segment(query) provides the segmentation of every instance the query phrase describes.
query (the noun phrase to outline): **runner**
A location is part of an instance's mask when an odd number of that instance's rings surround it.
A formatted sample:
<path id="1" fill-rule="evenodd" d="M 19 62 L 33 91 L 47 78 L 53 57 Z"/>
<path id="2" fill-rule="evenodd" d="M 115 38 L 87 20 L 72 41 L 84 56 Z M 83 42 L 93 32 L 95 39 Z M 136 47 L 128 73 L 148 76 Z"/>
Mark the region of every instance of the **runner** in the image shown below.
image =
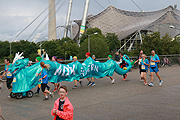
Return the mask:
<path id="1" fill-rule="evenodd" d="M 38 62 L 39 62 L 43 59 L 40 57 L 36 57 L 35 61 Z"/>
<path id="2" fill-rule="evenodd" d="M 39 93 L 41 86 L 41 82 L 39 80 L 38 83 L 37 92 L 34 94 L 38 96 L 39 94 Z M 38 62 L 39 62 L 43 59 L 40 57 L 36 57 L 35 61 Z M 40 73 L 36 75 L 36 77 L 41 74 L 42 70 Z M 50 87 L 47 85 L 48 90 L 50 91 Z"/>
<path id="3" fill-rule="evenodd" d="M 118 65 L 120 64 L 120 61 L 119 52 L 116 52 L 115 56 L 115 60 Z"/>
<path id="4" fill-rule="evenodd" d="M 51 111 L 51 115 L 55 117 L 54 118 L 53 120 L 73 120 L 73 113 L 74 109 L 73 106 L 69 100 L 67 96 L 68 92 L 67 91 L 67 87 L 65 86 L 61 86 L 58 93 L 59 93 L 60 97 L 55 101 L 53 109 Z"/>
<path id="5" fill-rule="evenodd" d="M 123 58 L 123 53 L 120 53 L 120 66 L 122 69 L 126 69 L 127 63 L 123 60 L 122 56 Z M 123 75 L 123 77 L 122 81 L 125 81 L 128 75 L 127 73 Z"/>
<path id="6" fill-rule="evenodd" d="M 144 79 L 144 85 L 147 85 L 147 80 L 146 75 L 148 71 L 149 62 L 147 58 L 146 60 L 146 56 L 147 55 L 143 54 L 142 54 L 141 58 L 142 56 L 141 65 L 141 79 Z"/>
<path id="7" fill-rule="evenodd" d="M 96 59 L 95 55 L 92 55 L 92 58 L 95 62 L 96 60 Z"/>
<path id="8" fill-rule="evenodd" d="M 60 85 L 60 83 L 51 83 L 54 84 L 55 88 L 53 91 L 54 92 L 58 90 Z M 57 66 L 57 57 L 55 56 L 53 56 L 52 59 L 52 60 Z"/>
<path id="9" fill-rule="evenodd" d="M 150 57 L 150 70 L 151 78 L 151 82 L 148 86 L 154 87 L 153 86 L 153 72 L 155 72 L 157 77 L 159 78 L 159 86 L 162 86 L 163 80 L 161 80 L 161 78 L 159 74 L 159 71 L 157 63 L 161 61 L 160 60 L 157 54 L 156 55 L 154 50 L 152 50 L 151 53 L 152 55 Z"/>
<path id="10" fill-rule="evenodd" d="M 114 84 L 115 82 L 115 78 L 114 80 L 112 76 L 109 76 L 111 80 L 111 84 Z M 108 60 L 112 59 L 112 55 L 108 55 Z"/>
<path id="11" fill-rule="evenodd" d="M 8 90 L 9 88 L 10 94 L 12 90 L 12 84 L 11 86 L 13 79 L 13 75 L 14 74 L 10 73 L 9 68 L 12 67 L 12 63 L 11 65 L 10 60 L 11 59 L 7 58 L 4 60 L 5 66 L 4 72 L 0 77 L 0 78 L 4 78 L 3 77 L 6 73 L 6 79 L 7 77 L 6 83 Z M 10 98 L 10 96 L 7 97 Z"/>
<path id="12" fill-rule="evenodd" d="M 48 82 L 48 78 L 47 74 L 46 69 L 49 69 L 49 65 L 47 65 L 43 62 L 41 62 L 40 65 L 42 69 L 41 76 L 42 77 L 38 80 L 41 82 L 41 89 L 45 97 L 44 101 L 45 100 L 49 100 L 48 99 L 47 93 L 50 94 L 51 97 L 53 97 L 53 92 L 51 93 L 50 91 L 46 90 L 46 89 Z"/>
<path id="13" fill-rule="evenodd" d="M 142 58 L 143 50 L 140 50 L 140 54 L 138 55 L 137 59 L 134 64 L 138 62 L 139 68 L 139 72 L 141 75 L 141 62 Z M 143 82 L 143 79 L 141 77 L 141 82 Z"/>
<path id="14" fill-rule="evenodd" d="M 87 85 L 88 86 L 95 86 L 96 85 L 94 81 L 94 80 L 93 76 L 90 81 L 90 78 L 87 78 L 89 82 Z M 85 56 L 86 56 L 86 58 L 87 60 L 90 56 L 90 52 L 87 52 Z M 91 81 L 92 79 L 92 83 Z"/>
<path id="15" fill-rule="evenodd" d="M 82 84 L 83 85 L 81 80 L 79 78 L 78 80 L 74 80 L 75 82 L 75 86 L 71 89 L 76 89 L 77 87 L 77 82 L 79 82 L 82 88 Z M 74 55 L 73 60 L 74 64 L 75 62 L 79 62 L 81 64 L 77 59 L 76 55 L 75 57 Z M 81 69 L 80 67 L 79 69 Z M 77 67 L 78 67 L 78 66 L 77 65 Z"/>
<path id="16" fill-rule="evenodd" d="M 32 61 L 29 61 L 28 63 L 28 67 L 32 65 Z"/>

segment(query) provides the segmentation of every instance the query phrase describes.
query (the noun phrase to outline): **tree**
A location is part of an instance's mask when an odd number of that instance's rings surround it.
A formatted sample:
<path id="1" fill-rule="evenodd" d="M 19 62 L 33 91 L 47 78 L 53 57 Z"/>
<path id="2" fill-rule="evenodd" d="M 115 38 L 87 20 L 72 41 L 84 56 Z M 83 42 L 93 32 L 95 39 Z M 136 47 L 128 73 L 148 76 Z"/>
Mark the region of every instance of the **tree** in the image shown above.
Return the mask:
<path id="1" fill-rule="evenodd" d="M 0 59 L 4 59 L 2 58 L 9 56 L 10 54 L 10 43 L 7 41 L 3 41 L 5 42 L 0 41 Z"/>
<path id="2" fill-rule="evenodd" d="M 109 48 L 106 42 L 105 43 L 105 39 L 104 35 L 100 34 L 96 34 L 98 35 L 93 35 L 89 36 L 90 44 L 90 51 L 91 55 L 96 55 L 96 58 L 102 58 L 107 57 L 107 56 L 109 53 Z M 81 58 L 85 58 L 85 53 L 88 52 L 88 39 L 89 38 L 85 39 L 83 43 L 81 43 L 80 50 L 78 57 Z"/>
<path id="3" fill-rule="evenodd" d="M 44 41 L 40 42 L 42 43 L 42 49 L 45 49 L 45 51 L 50 57 L 55 56 L 59 57 L 57 58 L 62 58 L 62 57 L 64 58 L 66 52 L 67 56 L 67 57 L 72 56 L 73 56 L 77 55 L 79 51 L 79 47 L 78 46 L 75 42 L 76 41 L 74 41 L 68 37 L 67 37 L 65 38 L 64 38 L 60 40 Z"/>
<path id="4" fill-rule="evenodd" d="M 102 35 L 102 33 L 100 29 L 96 27 L 94 28 L 89 28 L 87 29 L 85 34 L 82 34 L 81 38 L 80 36 L 80 44 L 84 42 L 84 40 L 88 38 L 88 35 L 92 35 L 92 34 L 96 33 L 100 35 Z"/>
<path id="5" fill-rule="evenodd" d="M 35 61 L 35 58 L 38 56 L 37 53 L 31 53 L 28 58 L 29 58 L 30 61 Z"/>
<path id="6" fill-rule="evenodd" d="M 10 53 L 10 43 L 7 41 L 3 41 L 5 42 L 0 41 L 0 55 L 1 53 L 0 59 L 3 59 L 5 57 L 9 57 L 11 61 L 14 57 L 15 55 L 15 53 L 19 52 L 23 52 L 24 57 L 27 58 L 28 58 L 31 53 L 35 53 L 37 49 L 37 45 L 34 43 L 27 41 L 22 40 L 18 42 L 12 42 L 11 45 L 11 56 Z"/>
<path id="7" fill-rule="evenodd" d="M 41 48 L 46 50 L 44 51 L 50 56 L 58 56 L 57 51 L 57 47 L 58 49 L 60 45 L 56 43 L 58 42 L 54 40 L 50 41 L 44 41 Z"/>
<path id="8" fill-rule="evenodd" d="M 179 52 L 179 43 L 177 39 L 174 39 L 174 40 L 167 34 L 162 37 L 160 37 L 160 33 L 158 32 L 154 32 L 153 34 L 147 35 L 143 38 L 143 43 L 137 47 L 137 51 L 141 50 L 141 49 L 148 55 L 152 54 L 151 53 L 151 50 L 155 50 L 157 54 L 161 55 L 174 54 L 178 54 Z"/>
<path id="9" fill-rule="evenodd" d="M 38 48 L 38 46 L 33 42 L 31 42 L 22 40 L 18 42 L 16 42 L 17 46 L 19 46 L 18 50 L 19 48 L 19 51 L 14 50 L 14 51 L 19 52 L 23 52 L 24 53 L 24 57 L 27 58 L 28 58 L 31 53 L 36 53 Z"/>
<path id="10" fill-rule="evenodd" d="M 120 40 L 118 40 L 118 36 L 114 33 L 107 33 L 106 35 L 106 39 L 105 39 L 109 47 L 109 51 L 112 52 L 115 50 L 116 51 L 118 51 L 116 50 L 120 48 Z"/>
<path id="11" fill-rule="evenodd" d="M 78 47 L 77 43 L 74 43 L 76 42 L 72 40 L 68 40 L 68 41 L 63 43 L 62 48 L 62 50 L 64 54 L 67 53 L 67 58 L 69 58 L 71 56 L 77 56 L 77 55 L 79 52 L 79 45 Z"/>

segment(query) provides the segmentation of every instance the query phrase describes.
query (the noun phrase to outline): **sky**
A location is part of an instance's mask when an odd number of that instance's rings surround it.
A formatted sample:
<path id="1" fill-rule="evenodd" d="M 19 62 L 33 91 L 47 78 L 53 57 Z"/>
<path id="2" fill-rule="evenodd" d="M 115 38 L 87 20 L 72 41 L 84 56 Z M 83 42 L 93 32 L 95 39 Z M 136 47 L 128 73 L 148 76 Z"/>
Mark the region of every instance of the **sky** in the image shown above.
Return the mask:
<path id="1" fill-rule="evenodd" d="M 48 7 L 48 4 L 49 0 L 0 0 L 0 40 L 2 41 L 9 40 L 7 41 L 12 41 L 15 37 L 19 33 L 32 21 L 43 11 Z M 99 13 L 109 6 L 110 5 L 111 5 L 119 9 L 130 11 L 140 12 L 141 10 L 130 0 L 90 0 L 90 3 L 89 10 L 88 14 L 92 14 L 95 15 Z M 47 16 L 48 12 L 48 10 L 46 10 L 44 14 L 40 17 L 27 29 L 20 35 L 16 38 L 17 42 L 19 40 L 27 40 L 32 41 L 35 36 L 39 33 L 42 33 L 38 40 L 39 41 L 46 39 L 47 39 L 48 33 L 48 29 L 47 22 L 48 24 L 48 19 L 47 17 L 44 21 L 33 35 L 28 39 L 29 37 L 32 33 L 46 16 Z M 146 12 L 159 10 L 167 7 L 170 5 L 177 5 L 177 9 L 180 10 L 180 0 L 133 0 L 142 10 Z M 69 0 L 55 0 L 56 2 L 60 1 L 56 8 L 57 10 L 59 7 L 59 11 L 57 11 L 56 16 L 56 25 L 59 26 L 65 25 L 66 17 L 68 8 L 68 4 Z M 86 0 L 73 0 L 73 3 L 71 16 L 71 20 L 77 20 L 82 19 L 85 1 Z M 63 35 L 63 28 L 62 27 L 60 31 Z M 57 31 L 57 36 L 59 39 L 59 35 Z"/>

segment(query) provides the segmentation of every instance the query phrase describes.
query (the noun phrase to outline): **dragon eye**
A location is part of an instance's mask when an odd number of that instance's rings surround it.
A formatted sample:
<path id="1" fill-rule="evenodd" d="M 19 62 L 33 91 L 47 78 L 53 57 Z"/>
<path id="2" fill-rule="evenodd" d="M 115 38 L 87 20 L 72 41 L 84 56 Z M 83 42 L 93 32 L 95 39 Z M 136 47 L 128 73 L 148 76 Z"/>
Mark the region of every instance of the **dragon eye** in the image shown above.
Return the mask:
<path id="1" fill-rule="evenodd" d="M 18 62 L 15 63 L 18 64 Z"/>

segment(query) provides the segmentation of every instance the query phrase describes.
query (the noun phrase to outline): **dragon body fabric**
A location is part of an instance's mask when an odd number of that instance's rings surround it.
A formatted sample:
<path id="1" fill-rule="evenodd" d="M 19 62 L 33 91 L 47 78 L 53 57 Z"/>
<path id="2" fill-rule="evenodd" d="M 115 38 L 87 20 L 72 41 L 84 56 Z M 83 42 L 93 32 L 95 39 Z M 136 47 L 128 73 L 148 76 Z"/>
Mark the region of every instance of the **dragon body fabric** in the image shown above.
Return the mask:
<path id="1" fill-rule="evenodd" d="M 13 65 L 10 69 L 14 76 L 13 83 L 13 87 L 12 91 L 13 93 L 17 93 L 26 92 L 37 86 L 40 76 L 36 76 L 43 70 L 40 66 L 40 62 L 44 62 L 45 64 L 49 64 L 50 66 L 49 70 L 47 70 L 48 76 L 48 81 L 51 82 L 55 83 L 64 81 L 71 82 L 74 80 L 76 80 L 93 77 L 98 78 L 102 78 L 106 76 L 112 76 L 114 72 L 114 71 L 120 75 L 124 75 L 125 74 L 132 68 L 132 64 L 129 59 L 126 59 L 127 57 L 128 58 L 127 55 L 125 59 L 125 57 L 123 57 L 123 58 L 128 65 L 129 65 L 126 70 L 121 69 L 116 63 L 115 61 L 111 59 L 106 61 L 107 62 L 102 63 L 95 61 L 90 57 L 85 60 L 82 64 L 78 61 L 67 64 L 61 64 L 57 62 L 53 62 L 49 60 L 42 60 L 39 62 L 31 66 L 27 67 L 29 60 L 28 58 L 16 60 Z"/>

